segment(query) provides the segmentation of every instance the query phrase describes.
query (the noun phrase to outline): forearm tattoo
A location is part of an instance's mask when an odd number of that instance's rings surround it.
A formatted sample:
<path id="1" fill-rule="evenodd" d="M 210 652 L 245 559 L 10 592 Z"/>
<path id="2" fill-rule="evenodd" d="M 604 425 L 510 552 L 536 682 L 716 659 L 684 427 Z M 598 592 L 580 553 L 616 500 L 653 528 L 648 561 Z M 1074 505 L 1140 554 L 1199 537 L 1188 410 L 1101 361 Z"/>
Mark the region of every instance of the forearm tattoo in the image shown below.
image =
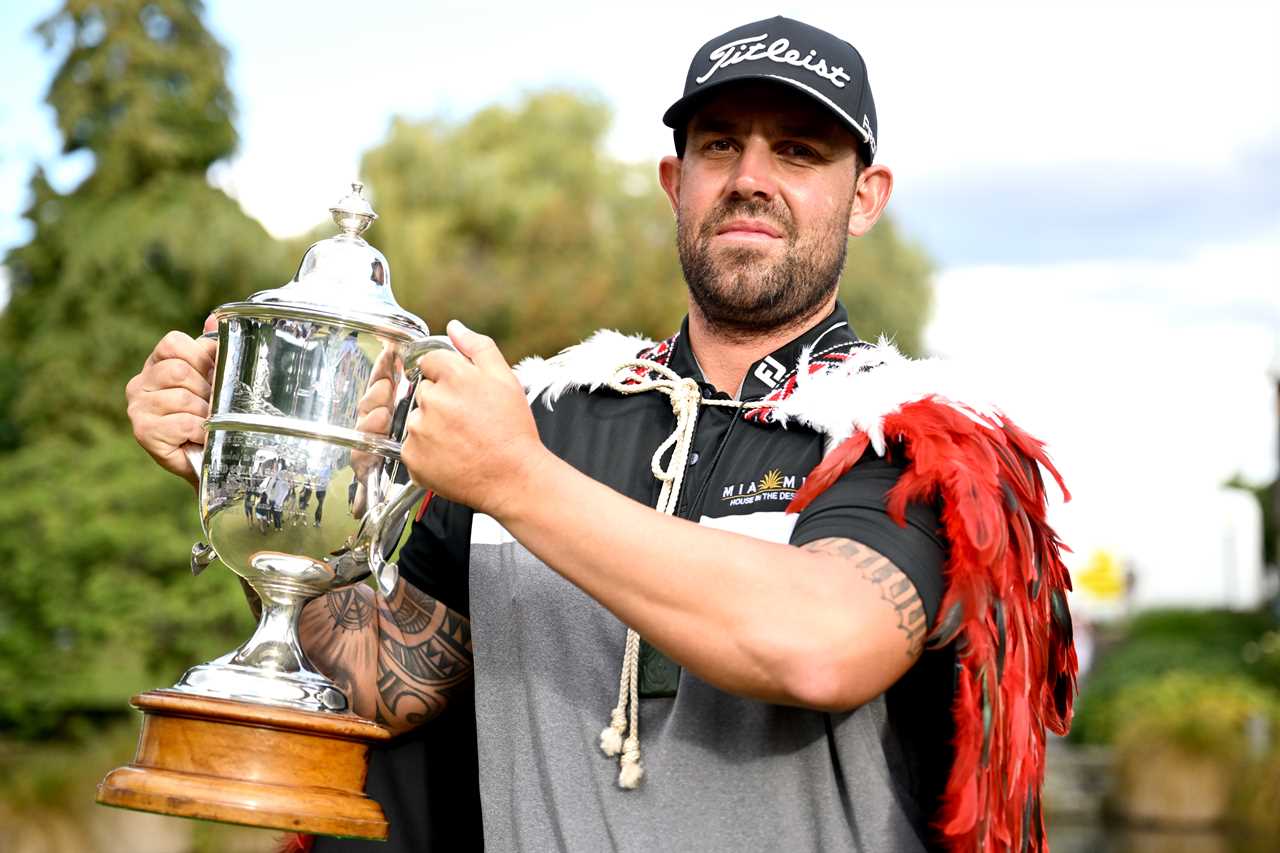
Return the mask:
<path id="1" fill-rule="evenodd" d="M 326 595 L 323 599 L 336 628 L 341 631 L 360 631 L 372 623 L 374 616 L 374 606 L 367 595 L 358 594 L 354 586 Z"/>
<path id="2" fill-rule="evenodd" d="M 304 610 L 301 627 L 304 649 L 319 669 L 333 679 L 351 698 L 353 712 L 401 731 L 422 723 L 444 710 L 452 693 L 471 675 L 472 653 L 469 621 L 402 581 L 388 600 L 376 594 L 369 586 L 358 585 L 323 596 Z"/>
<path id="3" fill-rule="evenodd" d="M 403 724 L 417 725 L 442 711 L 451 693 L 470 676 L 472 667 L 472 649 L 469 621 L 408 584 L 401 581 L 389 599 L 379 599 L 380 647 L 378 658 L 377 701 L 376 720 L 394 726 Z"/>
<path id="4" fill-rule="evenodd" d="M 876 587 L 882 600 L 888 603 L 894 610 L 898 620 L 898 628 L 906 637 L 908 644 L 907 657 L 914 658 L 921 654 L 926 634 L 926 614 L 922 603 L 911 580 L 887 558 L 870 548 L 852 540 L 836 537 L 830 537 L 816 540 L 803 546 L 803 550 L 837 557 L 847 561 L 863 578 Z"/>

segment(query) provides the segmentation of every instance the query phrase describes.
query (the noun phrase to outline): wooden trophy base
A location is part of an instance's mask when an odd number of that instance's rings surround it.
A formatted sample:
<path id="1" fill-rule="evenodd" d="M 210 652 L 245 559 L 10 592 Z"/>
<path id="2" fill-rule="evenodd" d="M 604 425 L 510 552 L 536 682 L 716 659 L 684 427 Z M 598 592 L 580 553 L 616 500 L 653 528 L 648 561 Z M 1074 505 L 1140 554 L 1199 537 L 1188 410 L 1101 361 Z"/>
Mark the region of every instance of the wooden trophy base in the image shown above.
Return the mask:
<path id="1" fill-rule="evenodd" d="M 102 804 L 170 815 L 315 834 L 385 840 L 389 826 L 379 804 L 363 794 L 370 742 L 390 740 L 387 729 L 356 716 L 309 712 L 156 689 L 133 697 L 130 703 L 144 713 L 136 756 L 131 764 L 111 771 L 97 787 L 97 801 Z"/>

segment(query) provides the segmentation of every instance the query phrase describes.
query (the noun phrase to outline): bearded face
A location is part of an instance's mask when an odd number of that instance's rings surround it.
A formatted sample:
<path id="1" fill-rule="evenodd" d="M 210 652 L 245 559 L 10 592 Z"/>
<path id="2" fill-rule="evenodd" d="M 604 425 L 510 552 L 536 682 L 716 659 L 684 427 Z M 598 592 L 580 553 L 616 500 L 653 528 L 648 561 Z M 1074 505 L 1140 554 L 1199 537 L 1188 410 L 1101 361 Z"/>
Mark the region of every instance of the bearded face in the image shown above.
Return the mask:
<path id="1" fill-rule="evenodd" d="M 787 327 L 811 315 L 836 289 L 846 258 L 848 221 L 853 200 L 851 192 L 848 201 L 828 218 L 815 222 L 802 231 L 781 199 L 725 197 L 699 221 L 683 208 L 678 212 L 678 249 L 683 271 L 693 301 L 710 325 L 722 332 L 749 336 Z M 718 239 L 724 229 L 742 221 L 768 228 L 779 236 L 781 245 L 757 245 L 746 241 Z"/>

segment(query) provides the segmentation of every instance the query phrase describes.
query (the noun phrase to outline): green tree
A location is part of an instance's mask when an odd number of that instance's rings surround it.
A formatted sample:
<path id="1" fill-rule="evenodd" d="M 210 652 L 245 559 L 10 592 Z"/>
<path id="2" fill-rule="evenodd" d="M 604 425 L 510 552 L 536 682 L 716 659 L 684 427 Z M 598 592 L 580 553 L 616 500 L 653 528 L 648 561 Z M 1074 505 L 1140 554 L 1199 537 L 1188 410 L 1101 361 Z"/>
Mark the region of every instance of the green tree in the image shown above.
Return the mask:
<path id="1" fill-rule="evenodd" d="M 242 640 L 249 624 L 237 587 L 222 571 L 192 580 L 182 558 L 199 531 L 191 489 L 152 466 L 132 440 L 124 411 L 123 389 L 161 335 L 169 329 L 197 330 L 210 307 L 280 282 L 292 268 L 282 249 L 228 197 L 208 185 L 206 170 L 235 147 L 231 98 L 225 84 L 225 53 L 203 26 L 197 0 L 71 0 L 37 29 L 63 58 L 47 93 L 68 153 L 88 152 L 94 171 L 74 192 L 58 193 L 37 171 L 26 214 L 35 236 L 4 259 L 11 276 L 11 297 L 0 320 L 0 567 L 0 729 L 15 725 L 31 734 L 54 729 L 72 714 L 123 711 L 127 692 L 171 681 L 182 668 Z"/>
<path id="2" fill-rule="evenodd" d="M 849 241 L 847 260 L 840 287 L 840 297 L 848 310 L 852 325 L 862 338 L 872 341 L 882 334 L 891 338 L 903 352 L 916 356 L 924 354 L 923 330 L 929 315 L 932 297 L 930 277 L 932 269 L 928 258 L 920 247 L 902 237 L 890 216 L 880 220 L 869 235 Z"/>
<path id="3" fill-rule="evenodd" d="M 381 219 L 367 235 L 391 260 L 397 297 L 438 331 L 453 316 L 497 338 L 512 361 L 527 354 L 549 354 L 602 326 L 664 337 L 677 326 L 686 304 L 670 208 L 658 186 L 655 166 L 622 163 L 607 155 L 603 142 L 610 118 L 608 108 L 595 98 L 563 90 L 531 94 L 513 106 L 490 106 L 463 122 L 394 120 L 386 140 L 366 154 L 362 168 Z M 928 262 L 920 250 L 902 239 L 887 219 L 868 236 L 851 242 L 841 292 L 858 332 L 866 338 L 888 333 L 908 352 L 919 353 L 930 295 Z"/>

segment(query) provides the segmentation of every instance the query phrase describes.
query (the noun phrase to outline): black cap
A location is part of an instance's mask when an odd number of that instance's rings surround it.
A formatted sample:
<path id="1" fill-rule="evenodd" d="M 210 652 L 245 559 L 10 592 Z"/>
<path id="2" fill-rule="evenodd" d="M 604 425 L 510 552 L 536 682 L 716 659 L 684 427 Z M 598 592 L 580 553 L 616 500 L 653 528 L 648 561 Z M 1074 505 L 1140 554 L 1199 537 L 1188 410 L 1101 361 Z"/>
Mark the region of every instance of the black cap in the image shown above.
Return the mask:
<path id="1" fill-rule="evenodd" d="M 676 130 L 678 145 L 689 119 L 701 104 L 706 93 L 727 83 L 745 80 L 766 80 L 792 86 L 828 109 L 860 139 L 859 151 L 864 162 L 870 165 L 876 152 L 877 119 L 864 61 L 852 45 L 824 31 L 801 22 L 779 16 L 736 28 L 708 42 L 697 52 L 689 68 L 683 96 L 664 113 L 663 123 Z"/>

